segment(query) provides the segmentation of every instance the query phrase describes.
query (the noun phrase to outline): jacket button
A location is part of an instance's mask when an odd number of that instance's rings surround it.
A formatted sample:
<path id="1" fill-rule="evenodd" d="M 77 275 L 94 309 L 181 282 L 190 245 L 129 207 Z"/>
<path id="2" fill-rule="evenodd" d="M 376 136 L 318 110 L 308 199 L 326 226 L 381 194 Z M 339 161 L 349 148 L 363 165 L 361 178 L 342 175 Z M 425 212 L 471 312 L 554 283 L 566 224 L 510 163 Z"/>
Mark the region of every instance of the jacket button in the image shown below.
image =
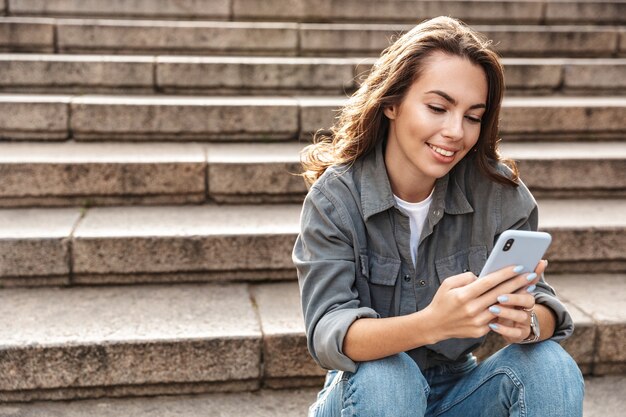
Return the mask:
<path id="1" fill-rule="evenodd" d="M 403 278 L 405 282 L 409 282 L 411 279 L 410 275 L 409 274 L 405 274 Z"/>
<path id="2" fill-rule="evenodd" d="M 419 285 L 423 287 L 424 286 L 426 286 L 426 281 L 424 280 L 420 280 L 419 283 Z"/>

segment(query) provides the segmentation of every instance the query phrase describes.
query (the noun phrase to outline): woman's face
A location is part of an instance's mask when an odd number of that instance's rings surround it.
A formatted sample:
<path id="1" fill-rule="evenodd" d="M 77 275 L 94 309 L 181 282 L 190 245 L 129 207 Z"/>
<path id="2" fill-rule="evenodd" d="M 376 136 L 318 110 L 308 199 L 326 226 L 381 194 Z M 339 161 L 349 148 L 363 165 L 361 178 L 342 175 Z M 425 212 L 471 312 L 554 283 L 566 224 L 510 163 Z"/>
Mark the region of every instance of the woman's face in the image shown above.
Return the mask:
<path id="1" fill-rule="evenodd" d="M 395 193 L 397 188 L 404 189 L 402 193 L 406 196 L 412 192 L 405 189 L 412 184 L 433 188 L 436 179 L 444 176 L 468 153 L 478 140 L 481 127 L 481 119 L 485 111 L 488 89 L 486 75 L 482 68 L 466 59 L 436 51 L 426 59 L 422 74 L 410 87 L 403 101 L 398 105 L 385 108 L 384 113 L 390 120 L 385 159 L 390 179 Z"/>

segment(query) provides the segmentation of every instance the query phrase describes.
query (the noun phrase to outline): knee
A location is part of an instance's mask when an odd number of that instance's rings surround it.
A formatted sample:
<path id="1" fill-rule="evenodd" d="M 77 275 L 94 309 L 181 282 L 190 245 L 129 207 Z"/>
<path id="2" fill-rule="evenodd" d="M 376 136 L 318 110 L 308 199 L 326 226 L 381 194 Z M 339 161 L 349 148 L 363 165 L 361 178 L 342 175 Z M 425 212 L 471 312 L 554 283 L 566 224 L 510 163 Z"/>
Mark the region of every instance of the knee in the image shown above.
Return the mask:
<path id="1" fill-rule="evenodd" d="M 359 409 L 361 415 L 388 416 L 414 415 L 415 411 L 423 408 L 425 412 L 429 390 L 428 384 L 417 365 L 405 352 L 379 360 L 360 363 L 356 373 L 349 378 L 346 394 L 348 403 L 353 403 L 355 407 Z"/>
<path id="2" fill-rule="evenodd" d="M 573 358 L 557 343 L 550 340 L 539 343 L 530 345 L 515 345 L 519 351 L 517 355 L 518 361 L 517 370 L 523 375 L 519 375 L 526 381 L 533 380 L 537 382 L 538 386 L 546 387 L 549 386 L 555 389 L 560 389 L 565 386 L 574 393 L 582 395 L 584 388 L 584 380 L 579 368 Z"/>

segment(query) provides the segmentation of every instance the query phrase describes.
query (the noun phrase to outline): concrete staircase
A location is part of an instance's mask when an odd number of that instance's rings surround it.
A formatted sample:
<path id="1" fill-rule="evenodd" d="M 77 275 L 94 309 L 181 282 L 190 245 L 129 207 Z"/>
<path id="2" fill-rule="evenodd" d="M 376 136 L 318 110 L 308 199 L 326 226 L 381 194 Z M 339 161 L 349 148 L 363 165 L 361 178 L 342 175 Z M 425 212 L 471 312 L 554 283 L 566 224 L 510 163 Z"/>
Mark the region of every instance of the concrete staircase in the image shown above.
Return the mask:
<path id="1" fill-rule="evenodd" d="M 447 13 L 465 20 L 490 36 L 504 57 L 508 92 L 502 115 L 503 152 L 519 161 L 522 177 L 539 200 L 541 228 L 553 234 L 548 279 L 572 311 L 578 330 L 564 345 L 587 376 L 586 416 L 620 416 L 626 391 L 626 5 L 624 1 L 529 1 L 289 0 L 133 0 L 0 0 L 0 189 L 0 416 L 177 416 L 302 416 L 314 398 L 324 376 L 306 351 L 296 278 L 289 254 L 298 230 L 299 207 L 306 190 L 298 172 L 298 152 L 318 129 L 331 126 L 335 113 L 391 39 L 423 18 Z M 493 337 L 478 352 L 483 356 L 499 346 Z"/>

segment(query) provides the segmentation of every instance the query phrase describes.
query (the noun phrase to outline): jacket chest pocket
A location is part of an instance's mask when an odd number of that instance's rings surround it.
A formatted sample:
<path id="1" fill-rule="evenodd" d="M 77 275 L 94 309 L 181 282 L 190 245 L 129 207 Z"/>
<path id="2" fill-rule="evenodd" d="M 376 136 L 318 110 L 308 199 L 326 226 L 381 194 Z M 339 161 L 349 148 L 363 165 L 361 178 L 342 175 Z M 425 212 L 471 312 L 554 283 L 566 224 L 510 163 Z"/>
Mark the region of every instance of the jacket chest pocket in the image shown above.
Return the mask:
<path id="1" fill-rule="evenodd" d="M 395 287 L 399 274 L 401 266 L 401 261 L 397 259 L 382 256 L 375 254 L 370 254 L 366 255 L 360 255 L 360 271 L 363 276 L 367 280 L 370 293 L 371 307 L 383 317 L 388 317 L 391 310 L 394 295 Z"/>
<path id="2" fill-rule="evenodd" d="M 464 249 L 450 256 L 436 260 L 435 263 L 436 269 L 440 282 L 451 276 L 457 275 L 466 272 L 471 272 L 477 276 L 479 275 L 487 259 L 487 250 L 486 246 L 474 246 Z"/>

